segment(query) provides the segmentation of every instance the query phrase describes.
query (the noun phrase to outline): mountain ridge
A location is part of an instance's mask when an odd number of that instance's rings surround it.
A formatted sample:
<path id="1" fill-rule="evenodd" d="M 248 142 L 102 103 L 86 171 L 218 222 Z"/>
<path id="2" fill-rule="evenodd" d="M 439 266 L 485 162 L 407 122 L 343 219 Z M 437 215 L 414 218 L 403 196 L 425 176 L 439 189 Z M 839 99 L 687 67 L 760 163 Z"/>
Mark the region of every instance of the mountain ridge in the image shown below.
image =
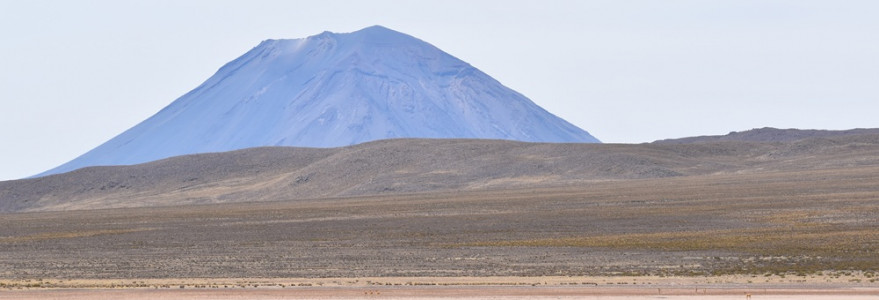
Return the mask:
<path id="1" fill-rule="evenodd" d="M 653 142 L 657 144 L 679 144 L 720 142 L 731 141 L 764 142 L 788 142 L 811 138 L 828 137 L 869 134 L 879 134 L 879 128 L 860 128 L 844 130 L 799 129 L 792 128 L 786 129 L 781 129 L 770 127 L 764 127 L 738 132 L 734 131 L 724 135 L 716 135 L 700 136 L 658 140 Z"/>

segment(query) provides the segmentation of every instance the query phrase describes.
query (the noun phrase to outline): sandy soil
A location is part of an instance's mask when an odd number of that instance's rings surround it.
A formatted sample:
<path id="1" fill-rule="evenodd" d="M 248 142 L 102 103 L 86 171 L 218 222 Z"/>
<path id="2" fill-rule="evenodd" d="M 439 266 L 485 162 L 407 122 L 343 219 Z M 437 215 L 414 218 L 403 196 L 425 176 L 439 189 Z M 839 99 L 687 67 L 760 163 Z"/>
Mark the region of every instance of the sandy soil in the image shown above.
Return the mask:
<path id="1" fill-rule="evenodd" d="M 205 299 L 459 299 L 746 299 L 749 293 L 752 299 L 871 299 L 879 299 L 879 285 L 854 283 L 843 278 L 819 277 L 800 279 L 793 283 L 780 277 L 767 278 L 763 283 L 748 283 L 753 279 L 748 276 L 682 277 L 574 277 L 560 276 L 556 277 L 416 277 L 344 278 L 202 279 L 84 280 L 42 281 L 40 288 L 26 286 L 37 282 L 1 281 L 8 288 L 0 289 L 0 299 Z"/>
<path id="2" fill-rule="evenodd" d="M 750 294 L 752 299 L 841 299 L 879 299 L 879 288 L 798 289 L 794 288 L 757 289 L 739 288 L 720 288 L 698 289 L 694 288 L 598 287 L 500 287 L 496 286 L 474 287 L 448 286 L 446 287 L 387 287 L 369 288 L 347 287 L 318 287 L 227 289 L 216 290 L 206 289 L 61 289 L 21 290 L 0 292 L 0 299 L 63 299 L 67 300 L 90 299 L 265 299 L 460 299 L 719 299 L 748 299 L 746 295 Z"/>

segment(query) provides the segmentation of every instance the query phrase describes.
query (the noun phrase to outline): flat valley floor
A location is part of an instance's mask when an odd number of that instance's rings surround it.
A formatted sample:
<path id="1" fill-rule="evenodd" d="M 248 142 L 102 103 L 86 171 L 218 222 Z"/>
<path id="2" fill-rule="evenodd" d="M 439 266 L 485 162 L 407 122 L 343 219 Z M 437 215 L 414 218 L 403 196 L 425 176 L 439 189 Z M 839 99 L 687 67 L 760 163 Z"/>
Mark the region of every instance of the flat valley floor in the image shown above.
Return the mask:
<path id="1" fill-rule="evenodd" d="M 248 203 L 3 214 L 0 223 L 0 299 L 373 299 L 377 298 L 418 299 L 743 299 L 749 291 L 755 299 L 857 299 L 877 299 L 879 258 L 879 166 L 837 169 L 695 176 L 637 180 L 586 182 L 582 184 L 533 188 Z M 446 286 L 436 278 L 452 280 Z"/>
<path id="2" fill-rule="evenodd" d="M 710 287 L 706 288 L 679 286 L 639 287 L 518 287 L 490 286 L 471 287 L 461 286 L 445 286 L 443 287 L 381 287 L 373 288 L 351 287 L 315 287 L 235 289 L 71 289 L 31 290 L 0 292 L 0 299 L 20 299 L 25 300 L 52 299 L 78 300 L 83 299 L 128 299 L 133 300 L 162 299 L 251 299 L 255 300 L 282 299 L 621 299 L 799 299 L 808 300 L 831 299 L 879 299 L 879 288 L 811 288 L 807 287 L 785 288 Z"/>

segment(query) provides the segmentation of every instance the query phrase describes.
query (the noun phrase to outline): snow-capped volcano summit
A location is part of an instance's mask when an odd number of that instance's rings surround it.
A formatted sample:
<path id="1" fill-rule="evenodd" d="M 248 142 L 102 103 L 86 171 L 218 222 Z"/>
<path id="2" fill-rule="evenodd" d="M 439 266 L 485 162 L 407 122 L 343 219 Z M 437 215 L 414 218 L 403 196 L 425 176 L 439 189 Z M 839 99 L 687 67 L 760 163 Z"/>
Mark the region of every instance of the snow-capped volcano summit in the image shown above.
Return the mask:
<path id="1" fill-rule="evenodd" d="M 184 154 L 225 151 L 262 146 L 336 147 L 389 138 L 467 138 L 500 139 L 539 142 L 599 142 L 587 132 L 547 112 L 522 95 L 506 87 L 472 66 L 419 39 L 379 26 L 374 26 L 350 33 L 323 33 L 303 39 L 267 40 L 221 68 L 205 82 L 146 120 L 74 160 L 39 175 L 61 173 L 88 166 L 136 164 Z"/>

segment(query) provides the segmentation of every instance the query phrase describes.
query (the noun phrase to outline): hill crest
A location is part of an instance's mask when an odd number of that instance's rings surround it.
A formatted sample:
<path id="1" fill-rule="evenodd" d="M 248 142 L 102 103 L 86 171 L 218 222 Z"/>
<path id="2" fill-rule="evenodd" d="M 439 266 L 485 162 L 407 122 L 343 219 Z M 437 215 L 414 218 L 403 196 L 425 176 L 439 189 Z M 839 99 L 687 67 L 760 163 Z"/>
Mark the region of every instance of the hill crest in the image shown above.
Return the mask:
<path id="1" fill-rule="evenodd" d="M 812 138 L 820 138 L 852 135 L 879 134 L 879 129 L 873 129 L 861 128 L 846 130 L 827 130 L 805 129 L 781 129 L 769 127 L 763 127 L 740 132 L 733 131 L 725 135 L 687 137 L 684 138 L 659 140 L 652 142 L 658 144 L 686 144 L 736 141 L 745 142 L 788 142 Z"/>
<path id="2" fill-rule="evenodd" d="M 0 182 L 0 212 L 85 209 L 267 201 L 295 201 L 305 199 L 487 190 L 552 187 L 561 186 L 582 187 L 595 182 L 655 178 L 844 169 L 879 166 L 879 134 L 813 138 L 784 143 L 733 142 L 685 144 L 636 144 L 531 143 L 497 140 L 453 139 L 391 139 L 338 148 L 261 147 L 220 153 L 186 155 L 132 166 L 90 167 L 63 174 L 21 180 Z"/>

